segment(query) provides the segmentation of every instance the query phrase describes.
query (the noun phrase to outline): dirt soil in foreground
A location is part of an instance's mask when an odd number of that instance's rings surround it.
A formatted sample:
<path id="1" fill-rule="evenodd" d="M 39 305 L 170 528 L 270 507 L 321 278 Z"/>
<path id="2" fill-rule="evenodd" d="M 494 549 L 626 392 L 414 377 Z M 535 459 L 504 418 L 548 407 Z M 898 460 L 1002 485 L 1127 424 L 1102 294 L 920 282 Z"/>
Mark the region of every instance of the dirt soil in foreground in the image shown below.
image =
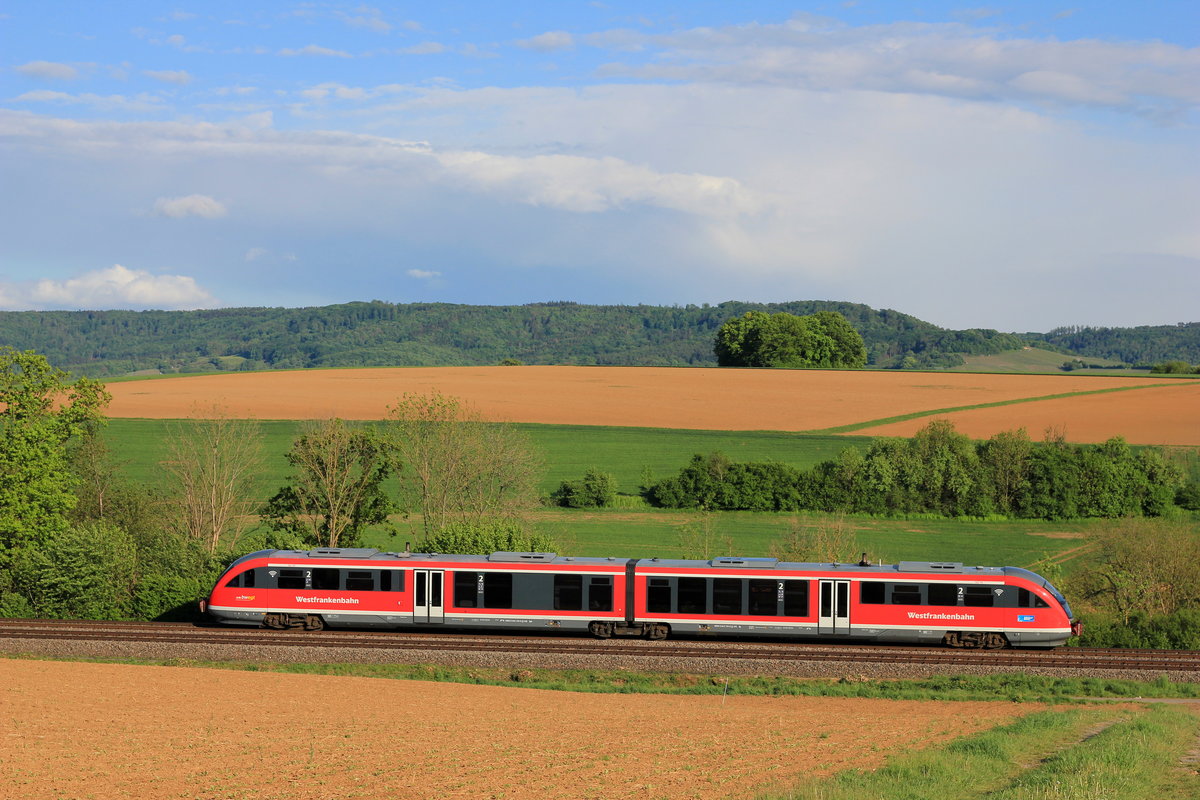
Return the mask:
<path id="1" fill-rule="evenodd" d="M 872 768 L 897 751 L 931 746 L 1042 709 L 1034 704 L 795 698 L 586 694 L 380 679 L 252 673 L 176 667 L 0 660 L 0 798 L 428 798 L 706 798 L 745 797 L 853 767 Z"/>
<path id="2" fill-rule="evenodd" d="M 211 375 L 110 383 L 113 399 L 108 412 L 114 417 L 171 418 L 211 415 L 214 404 L 232 415 L 268 419 L 381 419 L 404 393 L 426 394 L 433 390 L 464 399 L 492 421 L 722 430 L 806 431 L 853 424 L 918 412 L 1074 392 L 1162 384 L 1163 379 L 1124 377 L 799 370 L 532 366 L 350 369 Z M 1083 397 L 1048 406 L 1045 401 L 997 409 L 999 431 L 1025 425 L 1036 439 L 1046 427 L 1066 428 L 1073 441 L 1100 441 L 1121 434 L 1134 444 L 1200 444 L 1200 411 L 1195 392 L 1200 383 L 1183 381 L 1166 389 L 1123 392 L 1091 398 L 1085 408 L 1076 405 Z M 1146 391 L 1158 391 L 1152 413 L 1139 413 L 1139 400 Z"/>

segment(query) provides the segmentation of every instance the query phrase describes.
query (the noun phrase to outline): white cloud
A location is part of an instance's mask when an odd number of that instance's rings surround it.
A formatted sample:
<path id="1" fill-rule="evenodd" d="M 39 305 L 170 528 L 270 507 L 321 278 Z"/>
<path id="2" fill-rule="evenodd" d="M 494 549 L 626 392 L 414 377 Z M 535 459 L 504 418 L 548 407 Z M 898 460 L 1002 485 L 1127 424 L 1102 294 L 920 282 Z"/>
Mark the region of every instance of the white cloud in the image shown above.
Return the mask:
<path id="1" fill-rule="evenodd" d="M 133 270 L 117 264 L 107 269 L 97 270 L 64 280 L 43 279 L 24 283 L 0 283 L 0 307 L 11 309 L 38 309 L 57 308 L 80 309 L 133 308 L 191 309 L 217 306 L 215 298 L 191 277 L 182 275 L 156 275 L 144 270 Z"/>
<path id="2" fill-rule="evenodd" d="M 662 52 L 652 63 L 635 65 L 608 64 L 601 74 L 656 79 L 770 85 L 821 90 L 861 90 L 930 94 L 990 100 L 1029 100 L 1061 104 L 1098 106 L 1143 112 L 1148 108 L 1167 112 L 1200 104 L 1200 50 L 1156 41 L 1140 42 L 1004 38 L 962 23 L 931 24 L 906 22 L 856 27 L 808 15 L 798 15 L 788 22 L 694 29 L 661 36 L 646 36 L 623 30 L 590 35 L 585 41 L 596 46 L 631 47 L 651 43 Z"/>
<path id="3" fill-rule="evenodd" d="M 259 247 L 255 247 L 248 249 L 244 256 L 244 260 L 247 262 L 252 262 L 261 259 L 269 253 L 269 250 Z"/>
<path id="4" fill-rule="evenodd" d="M 34 90 L 12 98 L 12 102 L 54 103 L 68 105 L 84 105 L 103 111 L 116 111 L 139 112 L 160 111 L 163 107 L 161 98 L 145 93 L 140 93 L 133 97 L 122 95 L 113 95 L 103 96 L 91 93 L 74 94 L 50 90 Z"/>
<path id="5" fill-rule="evenodd" d="M 419 55 L 438 54 L 446 51 L 446 46 L 438 42 L 432 41 L 428 41 L 416 45 L 399 50 L 400 54 L 415 55 Z"/>
<path id="6" fill-rule="evenodd" d="M 346 58 L 352 58 L 350 54 L 344 51 L 336 50 L 313 44 L 297 49 L 281 49 L 278 54 L 284 56 L 316 56 Z"/>
<path id="7" fill-rule="evenodd" d="M 443 274 L 438 271 L 415 269 L 408 269 L 405 274 L 411 278 L 426 280 L 439 277 Z"/>
<path id="8" fill-rule="evenodd" d="M 382 18 L 382 13 L 379 9 L 365 6 L 361 6 L 356 9 L 357 15 L 352 15 L 337 11 L 339 17 L 350 27 L 361 28 L 378 33 L 389 33 L 393 26 Z"/>
<path id="9" fill-rule="evenodd" d="M 170 198 L 158 198 L 154 204 L 154 214 L 177 219 L 192 216 L 207 218 L 211 219 L 223 217 L 227 214 L 227 209 L 222 203 L 207 195 L 194 194 L 186 196 Z"/>
<path id="10" fill-rule="evenodd" d="M 32 61 L 14 68 L 19 72 L 29 77 L 53 80 L 72 80 L 79 77 L 79 71 L 74 67 L 64 63 L 44 61 Z"/>
<path id="11" fill-rule="evenodd" d="M 549 31 L 533 37 L 515 42 L 518 47 L 539 52 L 549 52 L 574 48 L 574 39 L 570 33 L 563 31 Z"/>
<path id="12" fill-rule="evenodd" d="M 179 85 L 186 85 L 192 81 L 193 77 L 187 72 L 182 70 L 170 71 L 143 70 L 143 74 L 153 79 L 167 83 Z"/>

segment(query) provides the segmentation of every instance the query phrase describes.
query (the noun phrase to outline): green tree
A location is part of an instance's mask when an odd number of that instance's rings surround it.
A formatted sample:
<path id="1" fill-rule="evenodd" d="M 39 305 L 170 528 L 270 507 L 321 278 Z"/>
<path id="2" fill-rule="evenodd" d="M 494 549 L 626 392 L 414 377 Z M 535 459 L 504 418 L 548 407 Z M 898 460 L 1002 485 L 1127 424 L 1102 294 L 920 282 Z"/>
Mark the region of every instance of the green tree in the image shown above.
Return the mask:
<path id="1" fill-rule="evenodd" d="M 829 363 L 821 366 L 836 368 L 863 368 L 867 362 L 867 352 L 864 339 L 842 314 L 831 311 L 819 311 L 808 318 L 821 334 L 834 342 Z"/>
<path id="2" fill-rule="evenodd" d="M 69 443 L 102 422 L 102 410 L 109 398 L 102 384 L 84 377 L 71 384 L 66 373 L 51 366 L 44 357 L 31 351 L 20 352 L 10 347 L 0 347 L 0 568 L 9 553 L 26 546 L 43 544 L 50 537 L 70 530 L 68 516 L 76 501 L 74 490 L 78 478 L 71 469 Z"/>
<path id="3" fill-rule="evenodd" d="M 382 489 L 383 483 L 397 465 L 390 445 L 370 428 L 354 426 L 335 418 L 312 426 L 296 440 L 286 457 L 295 471 L 291 482 L 269 500 L 261 515 L 264 522 L 274 530 L 299 535 L 306 541 L 327 547 L 355 546 L 365 526 L 386 522 L 393 505 Z"/>
<path id="4" fill-rule="evenodd" d="M 466 554 L 485 555 L 494 552 L 554 552 L 557 548 L 554 540 L 547 536 L 531 531 L 512 521 L 492 520 L 483 522 L 467 521 L 453 522 L 423 538 L 418 544 L 418 551 L 445 554 Z"/>
<path id="5" fill-rule="evenodd" d="M 758 311 L 748 311 L 742 316 L 727 321 L 718 329 L 713 350 L 720 366 L 783 367 L 860 368 L 866 364 L 867 354 L 863 339 L 840 313 L 825 310 L 809 316 L 799 316 L 784 312 L 769 314 Z"/>

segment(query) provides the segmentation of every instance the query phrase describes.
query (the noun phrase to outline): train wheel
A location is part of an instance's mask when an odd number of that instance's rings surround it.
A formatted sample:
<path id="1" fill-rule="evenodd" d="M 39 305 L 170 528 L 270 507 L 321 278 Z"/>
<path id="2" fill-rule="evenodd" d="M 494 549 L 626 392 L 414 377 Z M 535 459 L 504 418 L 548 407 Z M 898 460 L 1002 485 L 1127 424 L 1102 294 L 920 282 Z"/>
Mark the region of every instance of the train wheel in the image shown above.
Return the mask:
<path id="1" fill-rule="evenodd" d="M 263 627 L 276 630 L 282 630 L 288 627 L 285 616 L 277 614 L 265 614 L 262 621 Z"/>
<path id="2" fill-rule="evenodd" d="M 324 619 L 317 615 L 309 615 L 305 618 L 304 625 L 304 629 L 307 631 L 322 631 L 325 627 Z"/>
<path id="3" fill-rule="evenodd" d="M 612 623 L 594 621 L 589 624 L 589 631 L 594 637 L 602 639 L 607 639 L 612 637 L 614 632 Z"/>
<path id="4" fill-rule="evenodd" d="M 667 638 L 669 634 L 669 625 L 661 623 L 647 625 L 644 631 L 645 637 L 650 640 L 662 640 Z"/>
<path id="5" fill-rule="evenodd" d="M 1009 646 L 1009 642 L 1005 634 L 994 632 L 985 634 L 983 647 L 986 649 L 1000 649 Z"/>

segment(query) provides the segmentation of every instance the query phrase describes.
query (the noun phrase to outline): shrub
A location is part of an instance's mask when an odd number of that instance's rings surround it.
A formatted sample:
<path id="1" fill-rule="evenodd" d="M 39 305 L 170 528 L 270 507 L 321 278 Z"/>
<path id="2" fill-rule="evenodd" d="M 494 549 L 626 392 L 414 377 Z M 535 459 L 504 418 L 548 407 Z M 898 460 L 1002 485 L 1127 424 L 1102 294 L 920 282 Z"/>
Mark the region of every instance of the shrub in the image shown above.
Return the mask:
<path id="1" fill-rule="evenodd" d="M 611 474 L 601 472 L 595 469 L 588 469 L 580 481 L 563 481 L 553 497 L 558 504 L 567 507 L 578 508 L 607 507 L 613 505 L 616 495 L 616 482 Z"/>

